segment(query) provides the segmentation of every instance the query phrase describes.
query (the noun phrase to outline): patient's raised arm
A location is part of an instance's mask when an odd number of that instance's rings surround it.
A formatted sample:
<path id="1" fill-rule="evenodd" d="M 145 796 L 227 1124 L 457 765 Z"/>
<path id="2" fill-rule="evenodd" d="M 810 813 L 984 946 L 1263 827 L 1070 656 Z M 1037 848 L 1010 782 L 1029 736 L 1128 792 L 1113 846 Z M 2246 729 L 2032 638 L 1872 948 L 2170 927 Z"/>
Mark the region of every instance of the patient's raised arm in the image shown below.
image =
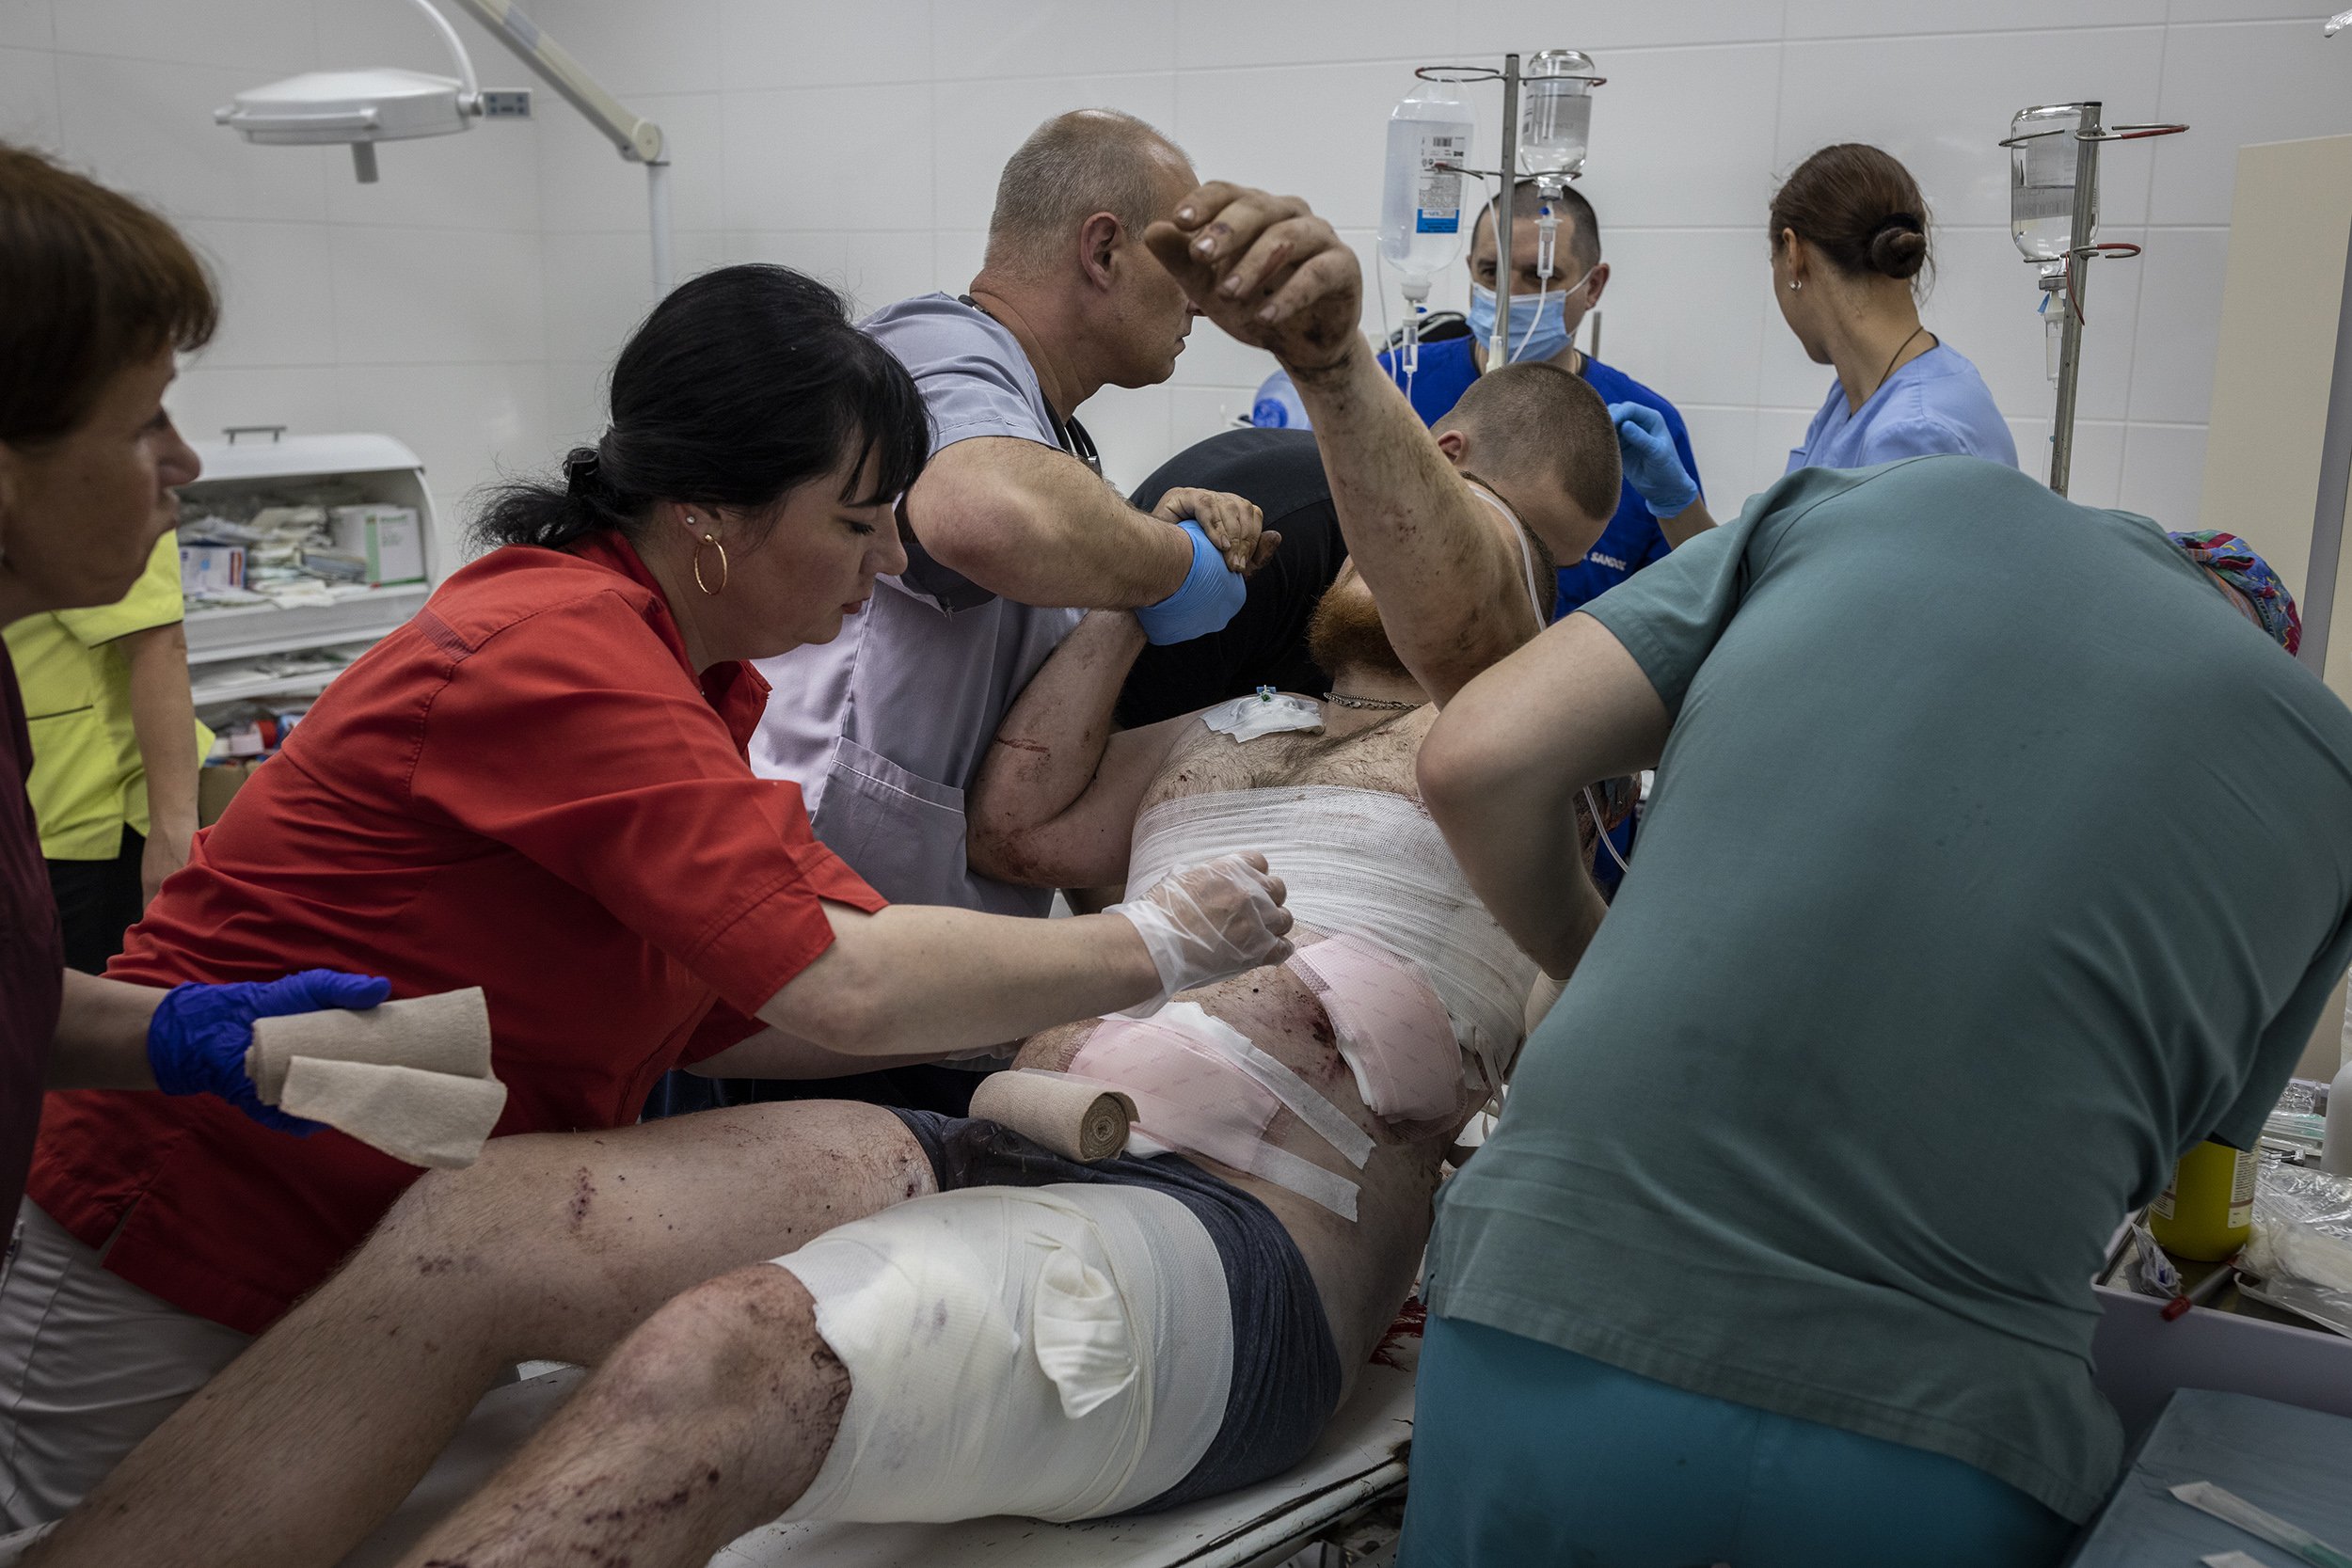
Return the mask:
<path id="1" fill-rule="evenodd" d="M 1341 528 L 1357 569 L 1376 597 L 1391 642 L 1413 676 L 1441 705 L 1478 673 L 1529 640 L 1539 629 L 1531 610 L 1498 613 L 1497 605 L 1525 606 L 1518 545 L 1454 469 L 1401 392 L 1379 368 L 1359 329 L 1362 282 L 1355 253 L 1300 200 L 1213 182 L 1180 201 L 1174 220 L 1152 224 L 1146 241 L 1203 312 L 1238 340 L 1271 351 L 1290 374 L 1312 421 Z"/>
<path id="2" fill-rule="evenodd" d="M 1131 832 L 1138 805 L 1189 715 L 1128 731 L 1114 730 L 1112 716 L 1121 684 L 1146 641 L 1136 619 L 1125 611 L 1090 612 L 1053 653 L 1008 713 L 966 801 L 969 863 L 974 870 L 998 879 L 1032 886 L 1094 887 L 1124 880 Z"/>

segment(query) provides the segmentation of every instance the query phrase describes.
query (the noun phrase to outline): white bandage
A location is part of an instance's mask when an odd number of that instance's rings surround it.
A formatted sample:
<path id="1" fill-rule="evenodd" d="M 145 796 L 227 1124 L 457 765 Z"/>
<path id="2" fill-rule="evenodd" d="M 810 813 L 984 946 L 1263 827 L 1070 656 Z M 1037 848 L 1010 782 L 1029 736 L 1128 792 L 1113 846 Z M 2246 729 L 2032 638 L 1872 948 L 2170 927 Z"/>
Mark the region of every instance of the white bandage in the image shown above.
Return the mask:
<path id="1" fill-rule="evenodd" d="M 1129 1152 L 1145 1154 L 1171 1149 L 1199 1154 L 1272 1181 L 1351 1220 L 1358 1217 L 1358 1183 L 1265 1140 L 1277 1109 L 1289 1108 L 1359 1170 L 1370 1154 L 1372 1138 L 1294 1072 L 1194 1003 L 1173 1004 L 1150 1021 L 1106 1019 L 1097 1025 L 1071 1062 L 1071 1069 L 1116 1085 L 1138 1108 Z"/>
<path id="2" fill-rule="evenodd" d="M 786 1519 L 945 1522 L 1003 1513 L 1066 1521 L 1114 1513 L 1145 1502 L 1180 1481 L 1206 1452 L 1223 1419 L 1232 1375 L 1232 1323 L 1221 1259 L 1207 1231 L 1180 1200 L 1145 1188 L 1064 1184 L 1032 1189 L 977 1188 L 921 1197 L 832 1230 L 776 1261 L 811 1291 L 818 1331 L 850 1373 L 852 1390 L 822 1468 Z"/>
<path id="3" fill-rule="evenodd" d="M 1414 965 L 1375 943 L 1355 936 L 1337 935 L 1299 950 L 1285 965 L 1315 994 L 1334 1026 L 1341 1054 L 1350 1069 L 1364 1104 L 1375 1115 L 1392 1121 L 1423 1122 L 1452 1117 L 1463 1107 L 1460 1052 L 1444 1006 Z"/>
<path id="4" fill-rule="evenodd" d="M 1202 712 L 1203 724 L 1213 732 L 1228 735 L 1239 744 L 1269 734 L 1323 729 L 1325 721 L 1320 703 L 1289 694 L 1263 693 L 1234 699 Z"/>
<path id="5" fill-rule="evenodd" d="M 1484 1095 L 1501 1084 L 1523 1037 L 1523 1010 L 1536 968 L 1477 900 L 1433 821 L 1417 802 L 1392 792 L 1304 784 L 1180 797 L 1153 806 L 1137 818 L 1126 895 L 1136 899 L 1176 866 L 1240 850 L 1258 849 L 1288 887 L 1286 904 L 1302 928 L 1364 938 L 1414 961 L 1446 1007 L 1462 1055 L 1464 1082 Z"/>

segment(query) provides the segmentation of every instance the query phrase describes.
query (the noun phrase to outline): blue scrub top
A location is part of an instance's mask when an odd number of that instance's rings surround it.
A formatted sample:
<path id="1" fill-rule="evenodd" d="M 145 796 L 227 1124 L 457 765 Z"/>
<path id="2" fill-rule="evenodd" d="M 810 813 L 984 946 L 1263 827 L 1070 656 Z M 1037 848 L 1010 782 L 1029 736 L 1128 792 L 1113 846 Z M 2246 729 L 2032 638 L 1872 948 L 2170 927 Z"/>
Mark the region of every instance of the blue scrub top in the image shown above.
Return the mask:
<path id="1" fill-rule="evenodd" d="M 1941 454 L 1971 455 L 2018 467 L 2012 435 L 1973 363 L 1942 343 L 1895 371 L 1858 410 L 1849 410 L 1843 387 L 1836 383 L 1809 426 L 1804 444 L 1790 451 L 1786 472 L 1807 467 L 1861 468 L 1910 457 Z"/>
<path id="2" fill-rule="evenodd" d="M 1559 568 L 1555 618 L 1567 614 L 1667 554 L 1670 547 L 1639 494 L 1629 482 L 1622 486 L 1619 507 L 1584 559 Z M 1478 375 L 1468 335 L 1422 344 L 1407 393 L 1413 408 L 1428 424 L 1449 412 Z M 1635 402 L 1657 409 L 1664 419 L 1682 462 L 1696 483 L 1700 478 L 1682 417 L 1664 397 L 1619 371 L 1587 356 L 1581 375 L 1605 403 Z M 1381 366 L 1403 388 L 1406 379 L 1390 353 L 1380 356 Z"/>

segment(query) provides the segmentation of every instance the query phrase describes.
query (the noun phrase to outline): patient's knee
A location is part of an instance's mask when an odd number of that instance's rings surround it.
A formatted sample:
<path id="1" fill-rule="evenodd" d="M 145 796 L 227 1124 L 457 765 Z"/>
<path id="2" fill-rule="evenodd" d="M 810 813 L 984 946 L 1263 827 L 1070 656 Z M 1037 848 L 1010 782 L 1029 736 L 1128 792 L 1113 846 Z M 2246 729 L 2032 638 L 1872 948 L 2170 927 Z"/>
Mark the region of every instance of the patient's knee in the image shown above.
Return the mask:
<path id="1" fill-rule="evenodd" d="M 800 1280 L 783 1269 L 760 1263 L 716 1277 L 673 1299 L 644 1323 L 613 1354 L 608 1370 L 646 1409 L 676 1402 L 706 1413 L 728 1405 L 749 1405 L 804 1428 L 818 1425 L 829 1436 L 850 1390 L 848 1373 L 818 1330 L 813 1301 Z"/>

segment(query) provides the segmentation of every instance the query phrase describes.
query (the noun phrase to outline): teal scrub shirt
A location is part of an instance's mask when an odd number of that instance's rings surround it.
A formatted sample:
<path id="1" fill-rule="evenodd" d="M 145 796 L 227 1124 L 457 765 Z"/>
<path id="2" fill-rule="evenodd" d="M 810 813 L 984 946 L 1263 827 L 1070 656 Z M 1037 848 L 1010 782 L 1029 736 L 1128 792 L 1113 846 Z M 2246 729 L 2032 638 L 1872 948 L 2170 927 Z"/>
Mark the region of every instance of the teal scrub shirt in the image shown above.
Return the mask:
<path id="1" fill-rule="evenodd" d="M 1496 1136 L 1443 1191 L 1429 1267 L 1429 1309 L 1555 1345 L 1675 1386 L 1960 1458 L 2077 1521 L 2092 1512 L 2118 1470 L 2120 1429 L 2090 1380 L 2094 1271 L 2122 1215 L 2155 1196 L 2179 1153 L 2208 1134 L 2249 1148 L 2352 950 L 2352 711 L 2223 599 L 2147 518 L 2074 505 L 2008 467 L 1936 456 L 1862 471 L 1802 470 L 1585 610 L 1629 649 L 1675 718 L 1631 872 L 1562 998 L 1525 1047 Z"/>

